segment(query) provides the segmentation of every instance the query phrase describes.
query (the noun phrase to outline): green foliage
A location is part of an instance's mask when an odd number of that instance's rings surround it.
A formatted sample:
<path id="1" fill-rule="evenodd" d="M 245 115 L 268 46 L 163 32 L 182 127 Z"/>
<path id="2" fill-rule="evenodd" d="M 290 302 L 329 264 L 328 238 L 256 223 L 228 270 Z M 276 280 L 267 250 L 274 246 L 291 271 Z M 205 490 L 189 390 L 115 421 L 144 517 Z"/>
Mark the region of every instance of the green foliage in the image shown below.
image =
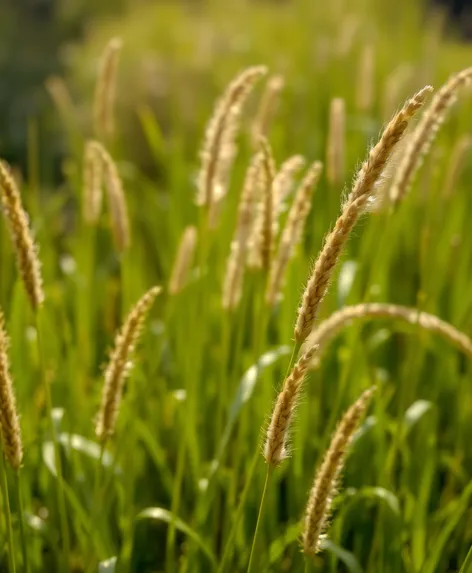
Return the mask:
<path id="1" fill-rule="evenodd" d="M 248 273 L 240 307 L 233 314 L 221 310 L 222 283 L 235 222 L 239 191 L 251 153 L 248 130 L 259 91 L 248 107 L 231 186 L 217 229 L 202 235 L 188 284 L 178 295 L 161 294 L 150 313 L 123 398 L 116 432 L 102 455 L 93 433 L 103 380 L 102 367 L 115 334 L 131 305 L 153 284 L 167 285 L 184 226 L 199 223 L 200 213 L 194 202 L 199 146 L 216 98 L 235 73 L 248 65 L 265 63 L 273 73 L 282 73 L 287 81 L 270 135 L 278 165 L 290 155 L 302 152 L 310 161 L 325 156 L 330 98 L 344 97 L 347 109 L 346 188 L 367 148 L 393 110 L 385 111 L 391 73 L 405 64 L 411 71 L 393 106 L 430 81 L 437 89 L 449 74 L 470 65 L 470 48 L 439 37 L 437 19 L 425 21 L 421 7 L 410 0 L 378 1 L 213 2 L 202 3 L 137 3 L 123 15 L 91 28 L 86 42 L 70 53 L 70 78 L 76 106 L 71 122 L 63 125 L 70 153 L 63 167 L 64 179 L 55 193 L 44 193 L 35 171 L 26 172 L 23 193 L 40 248 L 46 294 L 42 321 L 44 373 L 51 386 L 55 427 L 60 446 L 71 546 L 67 570 L 129 573 L 217 571 L 225 554 L 225 571 L 246 572 L 265 474 L 260 445 L 275 396 L 290 360 L 295 316 L 302 288 L 324 237 L 338 213 L 344 189 L 331 186 L 324 176 L 317 190 L 304 241 L 290 266 L 283 298 L 274 311 L 260 304 L 262 278 Z M 310 373 L 292 432 L 293 455 L 272 476 L 261 521 L 257 571 L 303 571 L 305 566 L 297 541 L 309 487 L 339 417 L 368 385 L 380 386 L 370 413 L 355 437 L 324 550 L 311 565 L 313 571 L 412 573 L 465 570 L 470 566 L 472 469 L 472 372 L 468 360 L 443 341 L 414 329 L 401 333 L 387 321 L 348 328 L 327 350 L 318 369 Z M 470 165 L 457 174 L 451 198 L 443 197 L 445 181 L 455 142 L 471 128 L 470 96 L 464 92 L 440 133 L 407 198 L 393 214 L 385 209 L 365 216 L 356 229 L 320 313 L 319 321 L 344 304 L 378 301 L 405 304 L 436 314 L 468 334 L 472 328 L 472 247 L 468 216 L 472 207 Z M 31 573 L 60 571 L 64 556 L 57 499 L 57 468 L 45 408 L 34 322 L 15 268 L 11 244 L 2 218 L 0 225 L 0 299 L 12 341 L 10 354 L 25 448 L 21 481 Z M 82 150 L 91 128 L 93 90 L 99 57 L 107 40 L 116 34 L 124 40 L 118 87 L 118 136 L 109 146 L 121 172 L 128 202 L 132 234 L 131 250 L 120 256 L 115 253 L 106 211 L 95 229 L 85 226 L 80 217 Z M 356 104 L 361 52 L 369 43 L 375 46 L 374 100 L 371 110 L 359 111 Z M 22 571 L 18 502 L 12 492 L 10 501 L 18 571 Z M 6 541 L 0 545 L 0 570 L 7 571 Z M 15 492 L 15 476 L 8 471 L 10 491 Z M 0 539 L 6 539 L 5 521 L 1 518 Z"/>

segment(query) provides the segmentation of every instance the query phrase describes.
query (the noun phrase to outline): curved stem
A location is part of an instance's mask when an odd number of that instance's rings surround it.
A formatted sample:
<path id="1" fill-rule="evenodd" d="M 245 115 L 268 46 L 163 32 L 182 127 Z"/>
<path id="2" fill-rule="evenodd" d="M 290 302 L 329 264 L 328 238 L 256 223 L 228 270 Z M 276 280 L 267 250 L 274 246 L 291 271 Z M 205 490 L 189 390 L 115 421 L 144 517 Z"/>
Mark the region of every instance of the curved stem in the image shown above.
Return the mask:
<path id="1" fill-rule="evenodd" d="M 0 482 L 4 504 L 5 522 L 7 532 L 8 554 L 9 573 L 15 573 L 16 571 L 14 552 L 14 546 L 11 521 L 11 515 L 9 499 L 5 458 L 3 452 L 0 453 L 1 461 Z"/>
<path id="2" fill-rule="evenodd" d="M 255 552 L 259 535 L 260 529 L 261 519 L 262 515 L 268 487 L 269 478 L 271 474 L 271 469 L 268 467 L 263 491 L 259 508 L 259 511 L 255 529 L 249 562 L 247 570 L 247 573 L 251 573 L 254 569 L 254 562 Z"/>

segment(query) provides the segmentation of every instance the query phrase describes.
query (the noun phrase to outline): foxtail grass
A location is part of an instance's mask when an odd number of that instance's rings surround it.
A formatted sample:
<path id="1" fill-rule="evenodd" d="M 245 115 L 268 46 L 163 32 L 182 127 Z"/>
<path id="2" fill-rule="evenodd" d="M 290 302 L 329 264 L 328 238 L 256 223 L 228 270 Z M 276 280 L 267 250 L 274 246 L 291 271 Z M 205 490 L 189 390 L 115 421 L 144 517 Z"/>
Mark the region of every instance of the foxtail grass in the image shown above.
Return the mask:
<path id="1" fill-rule="evenodd" d="M 250 94 L 257 80 L 267 73 L 267 69 L 263 66 L 254 66 L 243 71 L 231 82 L 217 103 L 213 114 L 207 127 L 201 152 L 201 164 L 197 182 L 197 205 L 204 205 L 210 214 L 213 206 L 226 195 L 229 176 L 236 150 L 235 141 L 240 122 L 240 118 L 245 102 Z"/>
<path id="2" fill-rule="evenodd" d="M 414 176 L 421 165 L 450 109 L 456 101 L 459 90 L 470 83 L 472 76 L 472 66 L 452 76 L 439 90 L 424 113 L 412 135 L 405 150 L 390 189 L 390 198 L 393 203 L 399 203 L 407 193 L 413 180 Z"/>
<path id="3" fill-rule="evenodd" d="M 320 542 L 327 531 L 332 502 L 337 492 L 340 477 L 352 438 L 372 398 L 375 387 L 365 391 L 355 403 L 350 407 L 341 420 L 332 438 L 331 442 L 316 476 L 310 492 L 305 514 L 303 537 L 303 551 L 306 556 L 312 556 L 320 552 L 321 548 Z"/>
<path id="4" fill-rule="evenodd" d="M 351 232 L 360 216 L 364 213 L 375 196 L 376 186 L 396 145 L 402 137 L 410 120 L 422 105 L 431 88 L 427 86 L 407 101 L 403 107 L 394 117 L 386 127 L 378 143 L 370 150 L 367 160 L 363 163 L 355 180 L 353 188 L 347 197 L 340 215 L 336 222 L 333 230 L 328 234 L 303 294 L 295 327 L 295 338 L 298 343 L 302 343 L 312 330 L 317 314 L 319 306 L 327 291 L 336 264 L 342 252 Z"/>
<path id="5" fill-rule="evenodd" d="M 122 46 L 122 40 L 117 37 L 110 39 L 105 49 L 101 58 L 95 93 L 93 113 L 94 113 L 94 124 L 96 136 L 104 139 L 112 137 L 115 129 L 114 110 L 116 89 L 117 73 L 120 53 Z"/>
<path id="6" fill-rule="evenodd" d="M 0 190 L 3 213 L 8 224 L 13 245 L 15 250 L 17 266 L 32 308 L 36 312 L 44 300 L 44 295 L 40 261 L 38 255 L 38 248 L 33 239 L 26 212 L 23 207 L 19 190 L 8 166 L 4 161 L 0 161 Z"/>
<path id="7" fill-rule="evenodd" d="M 472 358 L 472 340 L 465 334 L 447 322 L 442 320 L 436 316 L 410 307 L 386 303 L 365 303 L 351 306 L 347 306 L 334 313 L 316 327 L 308 338 L 306 343 L 308 348 L 314 345 L 319 345 L 319 350 L 313 363 L 316 366 L 323 352 L 331 341 L 345 328 L 356 322 L 375 319 L 387 319 L 404 321 L 440 336 L 445 340 L 456 347 L 467 356 Z"/>

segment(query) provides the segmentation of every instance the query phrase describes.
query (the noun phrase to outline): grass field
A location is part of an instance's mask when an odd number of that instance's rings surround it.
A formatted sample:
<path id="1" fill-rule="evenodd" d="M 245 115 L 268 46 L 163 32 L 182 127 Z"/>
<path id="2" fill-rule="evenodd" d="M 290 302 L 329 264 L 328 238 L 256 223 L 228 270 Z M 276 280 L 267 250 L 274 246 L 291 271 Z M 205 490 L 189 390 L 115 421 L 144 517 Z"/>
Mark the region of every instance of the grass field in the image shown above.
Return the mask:
<path id="1" fill-rule="evenodd" d="M 318 2 L 295 0 L 291 2 L 207 2 L 196 8 L 173 3 L 140 4 L 129 14 L 92 27 L 84 45 L 70 50 L 70 78 L 48 82 L 65 137 L 61 184 L 51 189 L 52 164 L 42 160 L 41 129 L 32 129 L 27 173 L 0 171 L 3 215 L 0 219 L 0 303 L 10 344 L 0 332 L 0 419 L 3 448 L 0 571 L 105 573 L 291 571 L 394 573 L 472 572 L 472 558 L 465 560 L 472 542 L 472 341 L 472 236 L 470 232 L 472 121 L 470 87 L 461 84 L 454 91 L 457 101 L 435 115 L 432 128 L 441 127 L 408 183 L 401 201 L 391 202 L 391 194 L 409 157 L 421 122 L 447 78 L 471 65 L 472 47 L 441 35 L 444 21 L 410 0 L 391 3 L 369 0 Z M 293 334 L 302 296 L 327 235 L 341 211 L 349 207 L 358 170 L 389 121 L 408 99 L 429 83 L 434 87 L 364 199 L 360 217 L 333 266 L 334 272 L 311 329 L 319 345 L 296 403 L 290 433 L 290 456 L 277 467 L 266 463 L 263 447 L 275 402 L 287 372 L 311 345 Z M 339 420 L 364 391 L 375 385 L 376 391 L 353 436 L 332 507 L 329 529 L 317 555 L 304 555 L 301 542 L 309 493 Z M 299 212 L 291 235 L 298 233 L 278 298 L 269 303 L 265 294 L 299 181 L 317 159 L 323 163 L 304 228 Z M 242 69 L 264 64 L 269 72 L 255 81 L 242 110 L 238 130 L 235 104 L 206 132 L 218 98 Z M 250 163 L 258 168 L 251 189 L 260 191 L 246 214 L 256 231 L 243 251 L 235 236 L 241 193 Z M 278 212 L 274 205 L 273 177 L 287 158 L 300 154 L 306 158 Z M 258 108 L 272 77 L 282 75 L 284 82 L 264 131 L 276 164 L 258 138 Z M 242 290 L 234 305 L 228 305 L 224 285 L 237 289 L 237 276 L 227 279 L 229 253 L 241 255 Z M 11 193 L 17 183 L 38 250 L 30 249 L 21 212 Z M 116 35 L 123 41 L 103 73 L 104 47 Z M 11 400 L 9 381 L 15 394 L 23 447 L 22 460 Z M 341 316 L 334 337 L 322 337 L 324 321 Z M 189 250 L 176 270 L 179 247 L 184 236 Z M 103 188 L 103 204 L 94 212 L 93 193 Z M 116 65 L 116 106 L 113 102 L 114 61 Z M 263 264 L 251 266 L 250 259 L 259 253 Z M 34 264 L 39 259 L 42 288 Z"/>

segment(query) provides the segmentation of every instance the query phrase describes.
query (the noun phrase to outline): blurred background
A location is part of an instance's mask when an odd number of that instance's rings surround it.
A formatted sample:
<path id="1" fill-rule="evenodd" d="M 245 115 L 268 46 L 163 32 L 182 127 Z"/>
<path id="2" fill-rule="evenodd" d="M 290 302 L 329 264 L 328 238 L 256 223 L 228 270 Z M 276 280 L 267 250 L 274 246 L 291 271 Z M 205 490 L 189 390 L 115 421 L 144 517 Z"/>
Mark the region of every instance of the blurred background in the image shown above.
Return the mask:
<path id="1" fill-rule="evenodd" d="M 118 106 L 120 135 L 127 158 L 152 176 L 159 169 L 144 142 L 139 116 L 150 110 L 155 114 L 164 137 L 175 128 L 182 134 L 187 153 L 196 155 L 195 139 L 201 135 L 203 118 L 209 116 L 215 95 L 238 70 L 247 65 L 262 62 L 290 79 L 285 91 L 282 121 L 285 131 L 284 143 L 290 147 L 298 140 L 310 140 L 314 149 L 306 151 L 316 156 L 323 148 L 318 132 L 323 133 L 327 115 L 312 99 L 328 102 L 327 94 L 346 98 L 348 107 L 362 113 L 352 119 L 351 128 L 376 133 L 388 112 L 390 87 L 386 80 L 393 74 L 402 79 L 402 98 L 432 76 L 463 67 L 470 55 L 467 39 L 472 35 L 471 0 L 367 0 L 318 2 L 309 0 L 233 0 L 229 2 L 210 0 L 0 0 L 0 155 L 27 172 L 28 148 L 37 154 L 42 168 L 42 183 L 51 185 L 61 178 L 62 160 L 70 151 L 70 141 L 64 132 L 64 118 L 58 114 L 57 103 L 67 113 L 75 133 L 87 138 L 91 131 L 91 103 L 100 55 L 110 37 L 119 35 L 124 43 L 119 75 Z M 351 88 L 358 77 L 362 59 L 369 50 L 375 51 L 373 106 L 363 110 L 350 101 L 357 91 Z M 298 105 L 305 109 L 303 116 L 297 114 Z"/>

